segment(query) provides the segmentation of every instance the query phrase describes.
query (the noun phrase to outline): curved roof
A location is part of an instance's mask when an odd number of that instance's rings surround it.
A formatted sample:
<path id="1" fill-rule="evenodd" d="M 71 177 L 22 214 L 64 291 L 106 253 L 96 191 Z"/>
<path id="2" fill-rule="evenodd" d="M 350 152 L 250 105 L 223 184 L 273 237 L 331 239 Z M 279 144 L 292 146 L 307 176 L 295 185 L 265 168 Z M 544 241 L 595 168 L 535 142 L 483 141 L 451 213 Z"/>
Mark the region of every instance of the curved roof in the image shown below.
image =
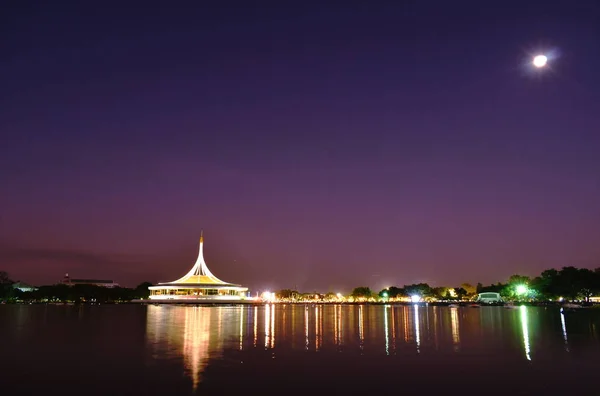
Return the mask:
<path id="1" fill-rule="evenodd" d="M 201 232 L 199 244 L 199 252 L 197 260 L 191 270 L 181 278 L 171 282 L 162 282 L 157 285 L 167 286 L 169 285 L 173 286 L 177 285 L 198 286 L 223 286 L 240 287 L 240 285 L 228 283 L 221 280 L 212 274 L 208 268 L 203 257 L 203 233 Z"/>

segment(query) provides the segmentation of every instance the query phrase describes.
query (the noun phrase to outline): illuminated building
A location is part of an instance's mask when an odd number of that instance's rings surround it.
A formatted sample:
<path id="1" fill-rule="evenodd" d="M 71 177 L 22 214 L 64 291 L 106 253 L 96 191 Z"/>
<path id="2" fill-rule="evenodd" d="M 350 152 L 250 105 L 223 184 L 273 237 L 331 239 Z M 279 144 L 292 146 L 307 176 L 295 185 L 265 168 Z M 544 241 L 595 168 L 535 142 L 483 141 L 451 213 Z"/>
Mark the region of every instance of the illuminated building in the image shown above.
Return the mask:
<path id="1" fill-rule="evenodd" d="M 479 293 L 476 300 L 477 302 L 490 303 L 494 303 L 501 302 L 502 300 L 500 294 L 495 292 L 485 292 L 483 293 Z"/>
<path id="2" fill-rule="evenodd" d="M 17 289 L 21 291 L 22 292 L 31 292 L 37 290 L 39 290 L 35 287 L 22 282 L 18 281 L 12 285 L 13 289 Z"/>
<path id="3" fill-rule="evenodd" d="M 187 274 L 178 280 L 171 282 L 160 283 L 149 287 L 151 300 L 194 302 L 200 302 L 239 301 L 245 299 L 248 288 L 222 281 L 212 274 L 208 268 L 203 257 L 203 236 L 201 232 L 199 247 L 199 253 L 195 264 Z"/>

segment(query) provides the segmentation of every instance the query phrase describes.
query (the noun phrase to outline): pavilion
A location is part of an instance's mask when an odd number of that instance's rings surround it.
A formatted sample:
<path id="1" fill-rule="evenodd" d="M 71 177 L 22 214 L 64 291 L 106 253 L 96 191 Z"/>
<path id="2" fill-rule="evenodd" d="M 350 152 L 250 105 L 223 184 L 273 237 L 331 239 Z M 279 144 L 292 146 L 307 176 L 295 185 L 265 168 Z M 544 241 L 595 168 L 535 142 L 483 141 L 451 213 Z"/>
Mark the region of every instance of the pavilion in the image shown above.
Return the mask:
<path id="1" fill-rule="evenodd" d="M 195 264 L 187 274 L 181 278 L 172 282 L 159 283 L 149 287 L 151 300 L 177 302 L 200 302 L 239 301 L 245 299 L 248 288 L 235 284 L 228 283 L 219 279 L 210 272 L 203 257 L 203 233 L 201 232 L 198 257 Z"/>

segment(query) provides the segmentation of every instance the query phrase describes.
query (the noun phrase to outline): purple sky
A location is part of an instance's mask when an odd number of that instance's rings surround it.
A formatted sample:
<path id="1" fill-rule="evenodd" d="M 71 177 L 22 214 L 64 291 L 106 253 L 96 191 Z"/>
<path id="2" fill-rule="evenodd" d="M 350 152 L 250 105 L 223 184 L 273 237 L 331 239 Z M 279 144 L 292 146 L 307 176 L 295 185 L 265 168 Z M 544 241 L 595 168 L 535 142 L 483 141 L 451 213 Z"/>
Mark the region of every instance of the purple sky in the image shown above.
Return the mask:
<path id="1" fill-rule="evenodd" d="M 423 281 L 436 285 L 504 281 L 513 273 L 536 275 L 545 268 L 573 265 L 592 268 L 600 266 L 600 3 L 589 1 L 502 2 L 417 0 L 388 2 L 261 2 L 262 8 L 248 6 L 248 2 L 212 2 L 222 7 L 163 7 L 144 2 L 126 9 L 116 3 L 20 2 L 1 17 L 2 49 L 0 56 L 0 267 L 17 279 L 36 284 L 56 282 L 68 271 L 72 277 L 109 278 L 125 285 L 179 278 L 194 264 L 200 228 L 205 230 L 205 254 L 209 267 L 220 278 L 259 290 L 296 287 L 305 291 L 347 291 L 356 286 L 382 287 Z M 535 72 L 526 64 L 537 51 L 552 53 L 550 68 Z"/>

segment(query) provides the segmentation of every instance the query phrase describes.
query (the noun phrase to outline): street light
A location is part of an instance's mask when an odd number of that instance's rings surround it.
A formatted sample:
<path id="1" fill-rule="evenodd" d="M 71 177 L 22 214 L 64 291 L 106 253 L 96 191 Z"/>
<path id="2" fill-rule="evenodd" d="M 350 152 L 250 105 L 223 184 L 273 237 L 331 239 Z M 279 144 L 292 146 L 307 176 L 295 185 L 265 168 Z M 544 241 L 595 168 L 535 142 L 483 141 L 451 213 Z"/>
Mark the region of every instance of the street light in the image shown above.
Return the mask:
<path id="1" fill-rule="evenodd" d="M 521 285 L 517 285 L 515 289 L 517 295 L 524 295 L 528 293 L 528 288 L 526 285 L 520 284 Z"/>
<path id="2" fill-rule="evenodd" d="M 534 57 L 532 62 L 535 67 L 538 68 L 542 68 L 546 66 L 548 61 L 548 57 L 546 55 L 540 54 Z"/>

